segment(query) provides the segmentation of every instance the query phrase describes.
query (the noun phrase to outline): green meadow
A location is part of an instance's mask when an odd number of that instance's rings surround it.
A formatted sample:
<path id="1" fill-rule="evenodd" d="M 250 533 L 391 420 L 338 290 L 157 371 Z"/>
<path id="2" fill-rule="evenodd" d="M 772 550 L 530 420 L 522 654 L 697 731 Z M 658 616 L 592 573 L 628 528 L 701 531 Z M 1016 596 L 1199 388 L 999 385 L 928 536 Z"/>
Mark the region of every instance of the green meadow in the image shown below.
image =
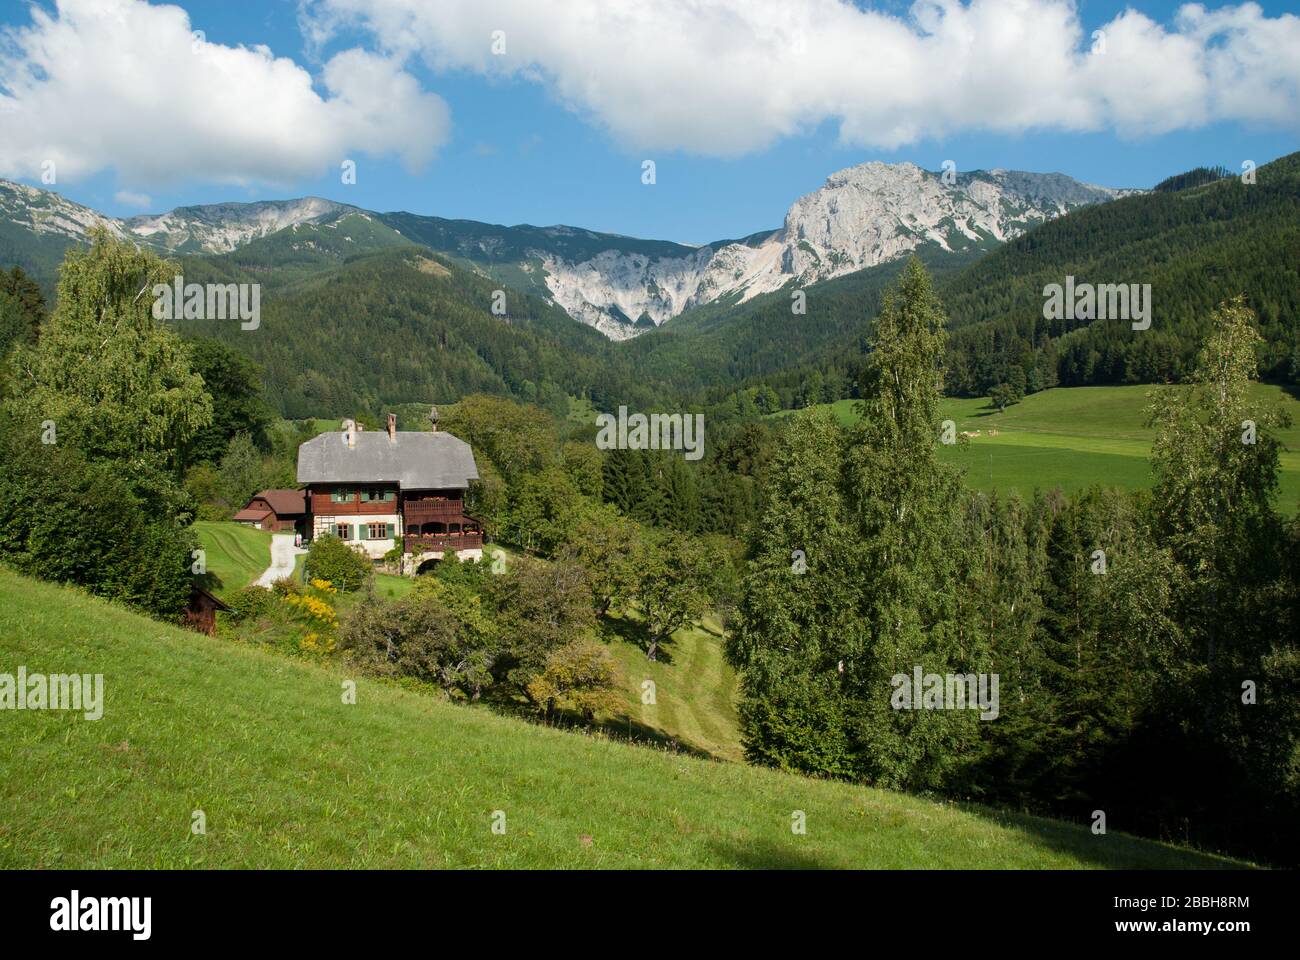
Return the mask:
<path id="1" fill-rule="evenodd" d="M 254 527 L 226 521 L 196 521 L 193 526 L 204 551 L 210 586 L 219 597 L 249 585 L 270 566 L 270 549 L 272 534 Z"/>
<path id="2" fill-rule="evenodd" d="M 322 867 L 693 868 L 796 867 L 953 868 L 1217 868 L 1242 864 L 1125 835 L 1119 823 L 1102 837 L 1079 825 L 754 768 L 544 727 L 431 695 L 353 676 L 343 664 L 304 661 L 165 625 L 69 588 L 37 582 L 0 567 L 0 671 L 103 673 L 103 719 L 62 711 L 0 710 L 0 868 L 303 868 Z M 356 703 L 343 703 L 344 681 L 356 679 Z"/>
<path id="3" fill-rule="evenodd" d="M 1149 457 L 1154 431 L 1145 424 L 1148 393 L 1161 387 L 1143 386 L 1058 388 L 1036 393 L 998 413 L 985 399 L 946 398 L 941 407 L 942 417 L 955 421 L 958 432 L 970 434 L 966 443 L 939 448 L 944 460 L 964 468 L 968 485 L 981 490 L 1017 491 L 1023 496 L 1057 487 L 1069 492 L 1097 485 L 1134 489 L 1148 488 L 1152 482 Z M 1292 426 L 1277 434 L 1286 449 L 1282 453 L 1277 506 L 1287 514 L 1300 509 L 1300 401 L 1278 386 L 1256 384 L 1253 391 L 1259 400 L 1281 406 L 1292 414 Z M 842 400 L 828 405 L 842 424 L 852 424 L 858 417 L 856 400 Z"/>
<path id="4" fill-rule="evenodd" d="M 609 730 L 623 738 L 670 745 L 703 756 L 738 762 L 743 757 L 739 724 L 735 706 L 738 678 L 724 657 L 722 627 L 712 615 L 696 626 L 675 632 L 670 640 L 661 644 L 656 661 L 648 660 L 642 647 L 618 637 L 632 615 L 626 612 L 611 618 L 610 632 L 616 636 L 609 648 L 619 667 L 624 712 L 607 724 Z"/>

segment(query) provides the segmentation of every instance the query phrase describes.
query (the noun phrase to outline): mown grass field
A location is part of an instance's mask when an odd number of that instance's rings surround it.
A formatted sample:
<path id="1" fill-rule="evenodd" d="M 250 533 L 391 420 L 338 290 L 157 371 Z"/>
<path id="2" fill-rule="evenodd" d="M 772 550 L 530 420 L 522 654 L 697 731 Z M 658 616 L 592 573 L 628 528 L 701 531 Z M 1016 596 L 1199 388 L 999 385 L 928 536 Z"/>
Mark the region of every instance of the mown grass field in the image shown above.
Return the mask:
<path id="1" fill-rule="evenodd" d="M 682 749 L 722 760 L 739 761 L 743 758 L 735 700 L 738 685 L 735 673 L 724 657 L 721 625 L 713 617 L 706 617 L 700 626 L 677 631 L 670 641 L 661 645 L 656 661 L 648 660 L 641 646 L 620 639 L 610 643 L 610 650 L 618 664 L 623 684 L 621 692 L 625 705 L 623 717 L 610 723 L 611 731 L 627 737 L 659 743 L 671 742 Z M 646 681 L 653 682 L 653 703 L 646 703 Z M 613 617 L 614 631 L 627 620 Z"/>
<path id="2" fill-rule="evenodd" d="M 294 660 L 155 622 L 72 590 L 32 581 L 0 567 L 0 671 L 104 673 L 104 717 L 97 722 L 69 712 L 0 711 L 0 868 L 285 867 L 793 867 L 1186 868 L 1232 866 L 1233 862 L 1126 836 L 1117 824 L 1103 837 L 1077 825 L 949 804 L 622 744 L 536 725 L 359 678 L 356 705 L 341 702 L 345 668 Z M 794 810 L 806 814 L 806 835 L 790 830 Z M 207 834 L 191 833 L 194 812 L 203 811 Z M 492 832 L 494 811 L 504 812 L 505 834 Z"/>
<path id="3" fill-rule="evenodd" d="M 965 469 L 968 485 L 981 490 L 1017 491 L 1023 496 L 1058 486 L 1070 493 L 1096 484 L 1130 489 L 1148 488 L 1152 482 L 1149 457 L 1154 430 L 1145 425 L 1147 394 L 1157 387 L 1137 386 L 1058 388 L 1034 394 L 1000 413 L 984 399 L 945 398 L 940 408 L 944 419 L 953 419 L 959 432 L 979 433 L 963 445 L 939 448 L 942 458 Z M 1290 411 L 1293 425 L 1277 435 L 1287 449 L 1282 454 L 1277 508 L 1290 514 L 1300 509 L 1300 401 L 1277 386 L 1255 385 L 1255 397 Z M 828 405 L 843 425 L 857 420 L 857 401 L 843 400 Z"/>
<path id="4" fill-rule="evenodd" d="M 270 532 L 228 521 L 196 521 L 193 528 L 204 550 L 207 569 L 212 578 L 212 589 L 220 596 L 249 585 L 267 569 L 271 561 L 270 548 L 272 536 Z"/>

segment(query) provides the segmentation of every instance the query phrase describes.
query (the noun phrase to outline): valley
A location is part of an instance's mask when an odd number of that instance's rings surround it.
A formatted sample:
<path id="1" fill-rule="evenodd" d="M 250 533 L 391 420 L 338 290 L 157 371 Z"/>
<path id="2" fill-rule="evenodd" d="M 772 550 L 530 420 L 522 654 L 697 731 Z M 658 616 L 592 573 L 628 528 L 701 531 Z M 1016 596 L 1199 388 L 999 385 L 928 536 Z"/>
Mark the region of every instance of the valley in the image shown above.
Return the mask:
<path id="1" fill-rule="evenodd" d="M 655 920 L 721 874 L 827 924 L 928 933 L 946 906 L 939 944 L 1019 950 L 1175 933 L 1242 948 L 1286 924 L 1284 880 L 1300 863 L 1300 19 L 1294 0 L 908 0 L 279 0 L 30 0 L 0 5 L 0 884 L 4 942 L 155 942 L 160 949 L 342 950 L 428 935 L 442 899 L 460 929 L 508 930 L 534 950 L 564 926 L 595 941 L 632 911 Z"/>
<path id="2" fill-rule="evenodd" d="M 859 164 L 793 204 L 781 229 L 698 247 L 562 227 L 505 226 L 365 209 L 315 198 L 178 208 L 164 215 L 107 220 L 50 192 L 0 182 L 0 351 L 10 358 L 0 506 L 15 519 L 1 547 L 0 592 L 19 598 L 35 573 L 173 620 L 195 584 L 167 558 L 206 551 L 202 585 L 222 603 L 200 643 L 83 595 L 25 626 L 10 653 L 60 647 L 188 672 L 200 690 L 114 720 L 126 766 L 68 772 L 72 801 L 101 785 L 112 792 L 89 863 L 107 866 L 964 866 L 1007 866 L 1224 866 L 1204 849 L 1268 860 L 1281 818 L 1238 834 L 1243 806 L 1286 792 L 1275 772 L 1255 773 L 1253 793 L 1217 797 L 1222 814 L 1189 828 L 1149 801 L 1190 778 L 1156 709 L 1173 675 L 1154 659 L 1134 666 L 1134 642 L 1195 672 L 1182 638 L 1207 630 L 1192 592 L 1201 533 L 1184 535 L 1177 491 L 1152 504 L 1153 461 L 1200 457 L 1190 477 L 1201 517 L 1223 518 L 1213 474 L 1249 491 L 1261 537 L 1231 529 L 1244 551 L 1264 550 L 1267 581 L 1242 587 L 1237 600 L 1283 611 L 1300 480 L 1293 253 L 1300 156 L 1260 166 L 1258 185 L 1193 172 L 1147 191 L 1097 189 L 1051 173 L 932 174 L 912 164 Z M 395 575 L 402 553 L 368 562 L 326 532 L 272 590 L 251 586 L 269 566 L 271 534 L 229 521 L 255 493 L 296 486 L 299 445 L 347 420 L 366 430 L 429 431 L 436 406 L 441 428 L 470 446 L 479 472 L 464 501 L 475 532 L 510 558 L 503 571 L 431 558 L 419 577 Z M 999 723 L 874 713 L 884 664 L 924 662 L 940 677 L 994 664 L 1006 701 L 980 714 Z M 194 288 L 258 291 L 256 323 L 160 317 L 139 300 L 136 272 L 177 269 Z M 1043 312 L 1044 291 L 1069 281 L 1141 283 L 1150 324 Z M 1204 417 L 1261 416 L 1275 408 L 1292 418 L 1265 435 L 1281 444 L 1273 492 L 1271 465 L 1205 442 Z M 683 418 L 706 438 L 682 451 L 637 449 L 600 424 L 620 411 Z M 222 837 L 200 849 L 155 818 L 142 829 L 130 804 L 169 810 L 198 789 Z M 212 760 L 235 785 L 180 781 L 186 713 L 216 724 Z M 78 563 L 94 550 L 49 538 L 47 516 L 77 517 L 107 483 L 117 492 L 101 528 L 62 523 L 63 535 L 113 544 L 107 567 Z M 214 671 L 240 671 L 261 699 L 231 726 L 206 694 L 228 697 Z M 1280 684 L 1287 668 L 1260 630 L 1229 665 Z M 156 394 L 103 385 L 94 344 L 108 345 Z M 73 293 L 84 272 L 104 270 L 126 328 Z M 837 835 L 794 848 L 788 811 L 764 828 L 775 797 Z M 84 839 L 67 831 L 9 863 L 61 866 Z M 358 677 L 360 727 L 312 698 Z M 16 429 L 54 407 L 63 443 L 33 450 Z M 1213 368 L 1205 349 L 1237 354 L 1231 388 L 1192 390 Z M 1081 825 L 1104 792 L 1117 829 L 1101 848 Z M 1285 767 L 1217 745 L 1216 761 L 1234 772 Z M 400 810 L 397 820 L 362 812 L 338 780 Z M 502 812 L 527 824 L 508 844 L 476 821 Z M 1147 424 L 1148 393 L 1173 381 L 1160 429 Z M 1083 558 L 1105 541 L 1115 576 L 1094 580 Z M 899 640 L 882 640 L 874 603 L 889 604 Z M 290 817 L 238 799 L 254 791 L 299 812 Z M 952 423 L 959 444 L 934 444 L 931 415 Z M 59 801 L 30 788 L 12 801 L 62 811 Z M 247 750 L 279 727 L 291 728 L 268 756 Z M 114 426 L 134 413 L 175 432 Z M 116 638 L 85 647 L 81 622 Z M 421 747 L 385 747 L 400 725 Z M 1249 715 L 1234 742 L 1259 741 Z M 865 400 L 896 414 L 859 418 Z"/>

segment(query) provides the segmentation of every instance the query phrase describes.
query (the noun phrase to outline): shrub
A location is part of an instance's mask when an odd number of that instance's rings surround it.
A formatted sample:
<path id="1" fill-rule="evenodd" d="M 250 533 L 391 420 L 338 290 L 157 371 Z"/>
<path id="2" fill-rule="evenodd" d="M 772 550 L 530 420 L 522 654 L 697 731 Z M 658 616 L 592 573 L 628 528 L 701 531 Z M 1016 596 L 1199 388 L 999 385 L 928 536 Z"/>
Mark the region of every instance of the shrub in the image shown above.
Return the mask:
<path id="1" fill-rule="evenodd" d="M 417 588 L 429 580 L 435 580 L 443 583 L 463 585 L 477 594 L 486 594 L 492 578 L 490 562 L 470 560 L 460 560 L 454 551 L 447 551 L 440 562 L 434 565 L 430 575 L 417 579 Z"/>
<path id="2" fill-rule="evenodd" d="M 450 693 L 456 691 L 477 698 L 483 687 L 491 683 L 492 654 L 489 635 L 458 619 L 451 610 L 435 602 L 423 592 L 415 592 L 398 600 L 387 602 L 368 597 L 353 612 L 341 629 L 340 647 L 353 653 L 362 663 L 380 674 L 409 677 L 437 684 Z"/>
<path id="3" fill-rule="evenodd" d="M 284 601 L 294 608 L 317 631 L 327 630 L 331 631 L 339 625 L 337 615 L 333 607 L 326 598 L 314 592 L 309 593 L 291 593 L 284 596 Z"/>
<path id="4" fill-rule="evenodd" d="M 303 589 L 292 576 L 286 576 L 274 580 L 271 585 L 271 589 L 277 596 L 284 597 L 303 593 Z"/>
<path id="5" fill-rule="evenodd" d="M 278 601 L 277 595 L 271 591 L 257 586 L 247 586 L 228 595 L 224 600 L 230 608 L 229 617 L 236 622 L 259 618 L 267 613 Z"/>
<path id="6" fill-rule="evenodd" d="M 400 574 L 402 571 L 402 564 L 405 553 L 405 546 L 400 536 L 393 547 L 383 555 L 382 561 L 386 570 Z"/>
<path id="7" fill-rule="evenodd" d="M 126 602 L 161 617 L 177 620 L 191 595 L 191 553 L 199 543 L 174 512 L 166 490 L 140 489 L 158 480 L 145 464 L 133 464 L 134 473 L 106 463 L 91 462 L 71 445 L 40 443 L 39 423 L 17 427 L 6 420 L 0 427 L 0 557 L 25 574 L 52 581 L 80 584 L 95 594 Z"/>
<path id="8" fill-rule="evenodd" d="M 288 654 L 320 656 L 334 653 L 338 637 L 338 616 L 333 606 L 335 591 L 328 582 L 319 580 L 302 587 L 290 578 L 283 578 L 274 582 L 270 591 L 253 585 L 231 593 L 225 600 L 232 610 L 222 616 L 231 624 L 237 637 L 245 641 L 272 646 Z"/>
<path id="9" fill-rule="evenodd" d="M 543 714 L 550 716 L 554 710 L 572 711 L 591 721 L 597 712 L 612 712 L 619 702 L 615 691 L 619 682 L 616 666 L 609 652 L 602 644 L 580 640 L 569 643 L 548 655 L 544 669 L 528 683 L 526 689 L 528 697 Z"/>
<path id="10" fill-rule="evenodd" d="M 494 673 L 522 691 L 532 678 L 543 671 L 550 655 L 567 643 L 585 634 L 595 623 L 591 587 L 583 567 L 571 561 L 544 562 L 522 559 L 509 567 L 506 573 L 491 578 L 490 587 L 499 617 L 502 641 Z"/>
<path id="11" fill-rule="evenodd" d="M 1009 383 L 1000 383 L 989 389 L 989 400 L 991 406 L 995 406 L 1002 412 L 1005 408 L 1018 402 L 1022 399 L 1022 393 Z"/>
<path id="12" fill-rule="evenodd" d="M 373 565 L 367 557 L 351 548 L 343 541 L 330 533 L 317 538 L 310 547 L 305 564 L 309 578 L 326 580 L 339 590 L 345 592 L 356 591 L 373 577 Z"/>

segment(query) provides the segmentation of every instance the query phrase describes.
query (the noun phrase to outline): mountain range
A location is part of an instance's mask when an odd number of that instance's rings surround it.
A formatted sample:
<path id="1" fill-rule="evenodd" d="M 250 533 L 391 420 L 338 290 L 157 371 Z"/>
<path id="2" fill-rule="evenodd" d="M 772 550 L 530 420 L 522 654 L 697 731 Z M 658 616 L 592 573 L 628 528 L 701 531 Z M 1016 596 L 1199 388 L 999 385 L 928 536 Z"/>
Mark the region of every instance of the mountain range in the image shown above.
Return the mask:
<path id="1" fill-rule="evenodd" d="M 779 229 L 693 247 L 668 241 L 644 240 L 568 226 L 504 226 L 406 213 L 379 213 L 321 198 L 179 207 L 169 212 L 120 219 L 107 217 L 50 191 L 0 180 L 0 258 L 28 264 L 38 276 L 46 274 L 68 243 L 83 242 L 94 223 L 169 255 L 224 255 L 282 231 L 315 228 L 299 242 L 338 246 L 340 255 L 410 242 L 425 246 L 509 287 L 538 296 L 614 340 L 629 339 L 698 306 L 741 303 L 786 287 L 802 287 L 895 260 L 921 249 L 952 253 L 990 250 L 1040 224 L 1075 209 L 1139 192 L 1087 185 L 1062 175 L 999 170 L 938 174 L 911 164 L 870 162 L 834 173 L 819 189 L 794 201 Z"/>
<path id="2" fill-rule="evenodd" d="M 272 405 L 291 418 L 382 410 L 396 405 L 452 402 L 469 392 L 487 392 L 539 403 L 562 417 L 572 410 L 697 406 L 720 416 L 750 416 L 759 393 L 787 408 L 852 395 L 873 317 L 910 252 L 924 261 L 950 318 L 945 389 L 958 396 L 981 396 L 1003 383 L 1031 392 L 1054 385 L 1167 382 L 1186 376 L 1218 303 L 1243 294 L 1261 332 L 1260 372 L 1277 383 L 1300 382 L 1300 153 L 1259 166 L 1257 183 L 1211 170 L 1176 174 L 1150 191 L 1116 191 L 1082 185 L 1065 177 L 997 171 L 944 177 L 908 164 L 865 164 L 842 172 L 793 205 L 781 229 L 696 247 L 565 227 L 505 226 L 403 213 L 377 213 L 317 198 L 180 208 L 163 215 L 111 219 L 49 191 L 0 182 L 0 268 L 18 264 L 51 292 L 63 254 L 96 224 L 174 257 L 189 282 L 262 283 L 262 322 L 255 335 L 221 322 L 178 321 L 185 336 L 219 338 L 259 363 Z M 1124 322 L 1043 319 L 1042 289 L 1071 275 L 1081 282 L 1151 284 L 1152 328 L 1137 334 Z M 504 316 L 491 308 L 501 288 L 511 291 Z M 795 288 L 806 292 L 806 313 L 793 311 Z"/>

